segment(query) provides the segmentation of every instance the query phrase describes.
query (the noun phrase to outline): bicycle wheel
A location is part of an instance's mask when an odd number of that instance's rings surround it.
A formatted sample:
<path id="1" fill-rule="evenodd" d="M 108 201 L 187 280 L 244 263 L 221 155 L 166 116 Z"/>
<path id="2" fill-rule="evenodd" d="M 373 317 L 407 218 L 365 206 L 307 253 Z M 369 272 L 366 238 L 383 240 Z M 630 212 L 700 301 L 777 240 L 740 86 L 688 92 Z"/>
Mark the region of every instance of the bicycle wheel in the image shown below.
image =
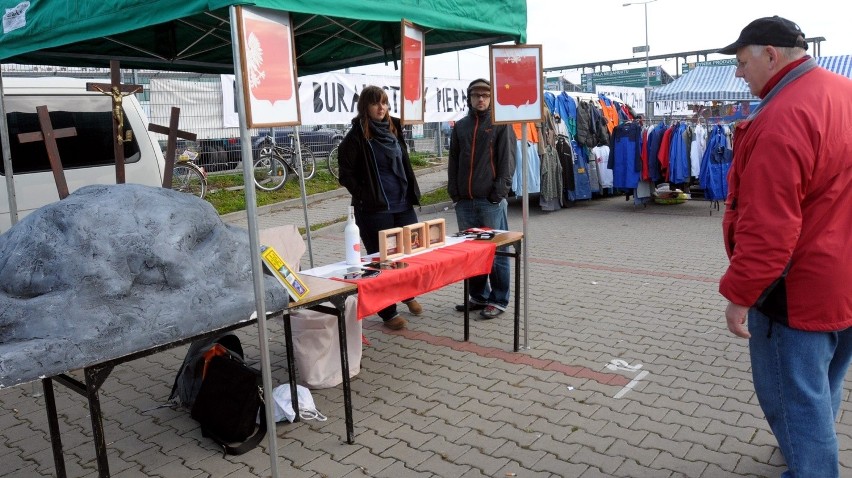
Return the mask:
<path id="1" fill-rule="evenodd" d="M 316 169 L 316 160 L 311 150 L 306 146 L 301 147 L 302 157 L 302 175 L 306 181 L 310 179 L 315 175 Z M 296 161 L 296 157 L 291 157 L 291 163 L 295 170 Z"/>
<path id="2" fill-rule="evenodd" d="M 284 185 L 287 179 L 288 174 L 287 167 L 281 159 L 273 155 L 265 155 L 260 157 L 254 164 L 253 171 L 253 179 L 257 188 L 266 191 L 275 191 L 281 189 Z"/>
<path id="3" fill-rule="evenodd" d="M 203 173 L 199 169 L 188 164 L 178 164 L 173 168 L 172 185 L 172 189 L 178 191 L 188 193 L 203 198 L 206 192 L 207 183 Z"/>
<path id="4" fill-rule="evenodd" d="M 339 179 L 339 173 L 338 154 L 339 146 L 335 146 L 331 151 L 327 159 L 327 164 L 329 172 L 337 179 Z"/>

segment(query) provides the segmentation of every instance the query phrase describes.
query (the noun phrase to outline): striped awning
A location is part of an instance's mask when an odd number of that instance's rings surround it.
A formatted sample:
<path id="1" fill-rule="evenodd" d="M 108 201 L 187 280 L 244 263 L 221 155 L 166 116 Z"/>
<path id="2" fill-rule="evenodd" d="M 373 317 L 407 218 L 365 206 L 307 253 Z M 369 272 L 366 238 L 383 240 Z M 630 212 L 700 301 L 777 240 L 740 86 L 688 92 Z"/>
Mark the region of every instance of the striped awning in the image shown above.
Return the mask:
<path id="1" fill-rule="evenodd" d="M 749 88 L 743 80 L 735 77 L 736 66 L 731 65 L 721 66 L 698 66 L 686 74 L 669 84 L 652 90 L 649 97 L 649 101 L 754 101 L 759 99 L 750 93 Z M 818 65 L 836 73 L 852 78 L 852 55 L 844 55 L 816 58 Z"/>
<path id="2" fill-rule="evenodd" d="M 842 55 L 840 56 L 833 56 L 816 58 L 816 62 L 822 67 L 839 74 L 852 79 L 852 55 Z"/>
<path id="3" fill-rule="evenodd" d="M 750 101 L 759 99 L 752 95 L 743 79 L 735 77 L 736 65 L 723 65 L 721 66 L 697 66 L 693 69 L 670 84 L 659 87 L 652 90 L 649 97 L 650 101 L 665 101 L 669 100 L 678 101 Z"/>

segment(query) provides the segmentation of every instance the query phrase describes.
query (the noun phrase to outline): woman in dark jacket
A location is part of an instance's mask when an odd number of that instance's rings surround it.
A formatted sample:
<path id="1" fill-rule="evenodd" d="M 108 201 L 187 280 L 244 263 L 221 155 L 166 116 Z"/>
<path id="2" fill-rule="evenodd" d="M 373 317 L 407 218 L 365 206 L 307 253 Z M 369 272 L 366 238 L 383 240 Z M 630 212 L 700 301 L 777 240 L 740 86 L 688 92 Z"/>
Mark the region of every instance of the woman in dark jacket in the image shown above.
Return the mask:
<path id="1" fill-rule="evenodd" d="M 379 252 L 378 231 L 417 223 L 418 219 L 413 207 L 419 205 L 420 191 L 410 162 L 399 119 L 390 116 L 388 96 L 383 89 L 375 86 L 368 86 L 361 91 L 357 106 L 358 116 L 352 120 L 352 127 L 339 146 L 340 183 L 350 192 L 362 241 L 368 254 Z M 387 327 L 396 330 L 403 329 L 408 322 L 397 313 L 396 303 L 378 312 Z M 418 315 L 423 311 L 420 305 L 414 298 L 404 301 L 412 315 Z"/>

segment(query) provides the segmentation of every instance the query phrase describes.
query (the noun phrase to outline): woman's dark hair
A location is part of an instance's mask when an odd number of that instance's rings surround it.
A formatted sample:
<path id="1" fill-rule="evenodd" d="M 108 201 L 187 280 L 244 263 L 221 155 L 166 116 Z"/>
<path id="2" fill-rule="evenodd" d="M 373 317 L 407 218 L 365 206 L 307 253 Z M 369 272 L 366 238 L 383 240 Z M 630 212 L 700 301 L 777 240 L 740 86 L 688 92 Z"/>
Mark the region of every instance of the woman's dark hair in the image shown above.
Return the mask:
<path id="1" fill-rule="evenodd" d="M 373 85 L 365 87 L 360 93 L 357 105 L 358 118 L 361 124 L 364 134 L 367 139 L 371 138 L 370 130 L 368 123 L 370 119 L 368 109 L 370 105 L 384 103 L 390 103 L 387 94 L 382 88 Z M 386 117 L 382 119 L 388 121 L 391 133 L 396 136 L 397 133 L 393 121 L 390 120 L 389 108 Z"/>

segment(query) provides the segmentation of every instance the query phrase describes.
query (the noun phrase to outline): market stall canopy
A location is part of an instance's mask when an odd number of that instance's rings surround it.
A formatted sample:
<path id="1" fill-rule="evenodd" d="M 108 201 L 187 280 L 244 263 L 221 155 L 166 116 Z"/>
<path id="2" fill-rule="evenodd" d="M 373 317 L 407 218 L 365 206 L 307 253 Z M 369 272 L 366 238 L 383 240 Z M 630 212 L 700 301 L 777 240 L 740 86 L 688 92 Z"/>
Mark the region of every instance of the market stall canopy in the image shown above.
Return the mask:
<path id="1" fill-rule="evenodd" d="M 405 19 L 423 27 L 427 35 L 426 54 L 430 55 L 508 41 L 522 43 L 526 41 L 526 2 L 522 0 L 481 1 L 477 0 L 323 0 L 256 0 L 252 2 L 233 0 L 123 0 L 72 2 L 65 0 L 46 0 L 35 1 L 1 0 L 8 18 L 13 9 L 15 29 L 5 28 L 0 40 L 0 62 L 83 67 L 107 67 L 110 60 L 120 60 L 122 68 L 150 69 L 210 73 L 234 73 L 228 7 L 232 5 L 248 5 L 292 12 L 298 73 L 302 75 L 399 60 L 400 20 Z"/>
<path id="2" fill-rule="evenodd" d="M 698 66 L 686 74 L 669 84 L 652 90 L 649 97 L 649 101 L 756 101 L 760 99 L 751 94 L 747 85 L 742 79 L 735 76 L 736 65 L 725 65 L 721 66 Z M 852 79 L 852 55 L 822 57 L 816 58 L 817 63 L 824 68 Z"/>

